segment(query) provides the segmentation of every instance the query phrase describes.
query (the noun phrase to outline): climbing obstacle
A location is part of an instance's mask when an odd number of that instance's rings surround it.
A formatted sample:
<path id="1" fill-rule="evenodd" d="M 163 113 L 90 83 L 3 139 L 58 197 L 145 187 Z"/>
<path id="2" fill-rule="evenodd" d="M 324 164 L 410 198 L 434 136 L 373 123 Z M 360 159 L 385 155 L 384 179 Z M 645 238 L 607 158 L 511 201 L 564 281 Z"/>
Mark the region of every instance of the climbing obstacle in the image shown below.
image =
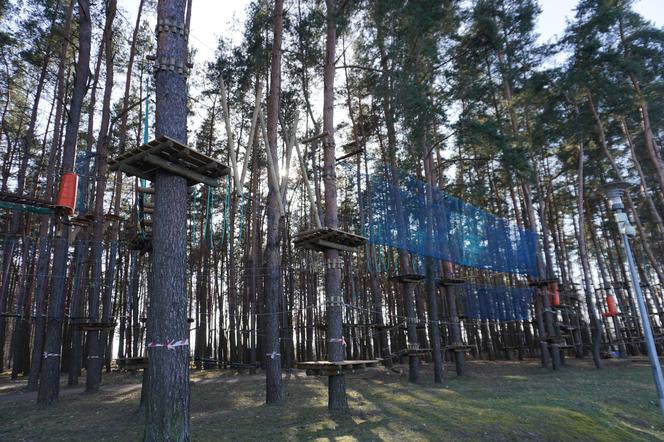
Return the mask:
<path id="1" fill-rule="evenodd" d="M 114 171 L 121 171 L 129 175 L 153 181 L 157 172 L 164 171 L 186 178 L 189 186 L 201 183 L 214 187 L 219 185 L 218 179 L 228 174 L 230 169 L 216 160 L 182 144 L 166 136 L 162 136 L 137 148 L 129 150 L 109 162 L 109 170 Z"/>
<path id="2" fill-rule="evenodd" d="M 442 277 L 437 280 L 437 284 L 442 287 L 449 287 L 462 285 L 466 283 L 466 280 L 462 278 L 448 277 Z"/>
<path id="3" fill-rule="evenodd" d="M 52 214 L 55 206 L 51 202 L 28 196 L 15 194 L 7 192 L 0 192 L 0 208 L 43 214 Z"/>
<path id="4" fill-rule="evenodd" d="M 131 358 L 119 358 L 115 360 L 118 370 L 131 371 L 144 370 L 148 368 L 148 357 L 133 357 Z"/>
<path id="5" fill-rule="evenodd" d="M 416 273 L 410 273 L 406 274 L 400 274 L 390 277 L 392 280 L 403 283 L 420 283 L 425 279 L 425 275 L 420 274 Z"/>
<path id="6" fill-rule="evenodd" d="M 94 321 L 96 322 L 73 322 L 70 326 L 74 329 L 82 331 L 99 331 L 113 329 L 118 324 L 115 322 L 100 322 Z"/>
<path id="7" fill-rule="evenodd" d="M 298 362 L 294 363 L 296 368 L 305 370 L 307 376 L 332 376 L 344 374 L 351 374 L 359 370 L 371 367 L 376 367 L 380 361 L 376 359 L 377 360 L 348 360 L 336 362 L 324 361 L 318 361 Z"/>
<path id="8" fill-rule="evenodd" d="M 366 243 L 367 238 L 360 235 L 355 234 L 328 227 L 323 227 L 299 233 L 294 237 L 293 242 L 294 246 L 300 248 L 318 251 L 323 251 L 330 248 L 342 251 L 353 251 L 362 246 Z"/>

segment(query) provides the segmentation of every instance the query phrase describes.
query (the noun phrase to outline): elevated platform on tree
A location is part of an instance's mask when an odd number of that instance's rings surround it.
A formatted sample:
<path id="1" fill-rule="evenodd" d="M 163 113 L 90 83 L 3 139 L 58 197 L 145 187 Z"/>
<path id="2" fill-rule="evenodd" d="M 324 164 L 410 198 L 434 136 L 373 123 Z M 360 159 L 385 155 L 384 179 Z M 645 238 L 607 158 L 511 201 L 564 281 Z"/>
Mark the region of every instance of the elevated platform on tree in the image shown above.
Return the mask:
<path id="1" fill-rule="evenodd" d="M 0 208 L 43 214 L 53 214 L 54 206 L 51 202 L 27 196 L 9 193 L 7 192 L 0 192 Z"/>
<path id="2" fill-rule="evenodd" d="M 82 331 L 95 331 L 108 330 L 113 328 L 118 324 L 115 322 L 74 322 L 69 325 L 74 329 Z"/>
<path id="3" fill-rule="evenodd" d="M 353 251 L 366 243 L 367 238 L 359 235 L 327 227 L 298 233 L 294 238 L 293 243 L 295 247 L 319 251 L 323 251 L 327 249 L 336 249 L 342 251 Z"/>
<path id="4" fill-rule="evenodd" d="M 186 178 L 189 186 L 201 183 L 215 187 L 219 185 L 218 179 L 228 174 L 230 169 L 216 160 L 186 146 L 166 136 L 163 136 L 139 147 L 126 152 L 108 163 L 111 171 L 119 170 L 131 176 L 136 176 L 153 182 L 157 171 L 165 171 Z"/>
<path id="5" fill-rule="evenodd" d="M 466 280 L 462 278 L 448 277 L 440 277 L 437 282 L 439 286 L 444 287 L 448 287 L 453 286 L 462 285 L 466 283 Z"/>
<path id="6" fill-rule="evenodd" d="M 380 361 L 378 360 L 347 360 L 338 362 L 320 361 L 296 362 L 295 367 L 299 369 L 305 369 L 308 376 L 329 376 L 352 373 L 356 371 L 370 367 L 374 367 L 378 365 Z"/>
<path id="7" fill-rule="evenodd" d="M 148 357 L 134 357 L 132 358 L 120 358 L 115 360 L 119 370 L 136 371 L 135 370 L 147 369 L 148 365 Z"/>
<path id="8" fill-rule="evenodd" d="M 539 287 L 541 288 L 546 287 L 550 284 L 559 282 L 557 278 L 543 278 L 539 279 L 532 279 L 532 280 L 528 282 L 528 285 L 532 287 Z"/>
<path id="9" fill-rule="evenodd" d="M 449 344 L 451 345 L 443 346 L 444 350 L 446 350 L 456 352 L 467 352 L 471 351 L 473 347 L 469 345 L 461 344 Z"/>
<path id="10" fill-rule="evenodd" d="M 425 275 L 420 274 L 416 273 L 410 273 L 408 274 L 400 274 L 390 277 L 392 280 L 404 283 L 418 283 L 424 280 L 425 279 Z"/>

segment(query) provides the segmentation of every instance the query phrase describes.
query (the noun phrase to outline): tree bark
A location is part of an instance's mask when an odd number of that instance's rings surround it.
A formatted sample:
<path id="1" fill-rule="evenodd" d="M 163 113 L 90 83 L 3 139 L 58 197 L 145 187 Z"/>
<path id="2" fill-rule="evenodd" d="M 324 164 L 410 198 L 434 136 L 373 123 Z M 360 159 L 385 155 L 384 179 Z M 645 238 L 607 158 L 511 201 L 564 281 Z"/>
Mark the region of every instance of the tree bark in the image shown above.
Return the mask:
<path id="1" fill-rule="evenodd" d="M 279 340 L 279 320 L 278 309 L 280 296 L 281 276 L 281 255 L 279 250 L 280 206 L 281 195 L 277 179 L 268 180 L 269 190 L 267 204 L 266 261 L 265 298 L 266 302 L 265 341 L 265 348 L 264 365 L 266 373 L 266 400 L 268 404 L 281 402 L 283 398 L 283 391 L 281 379 L 281 358 Z M 267 141 L 270 147 L 271 163 L 275 165 L 274 170 L 278 171 L 277 134 L 280 108 L 279 103 L 281 91 L 281 49 L 283 22 L 283 0 L 276 0 L 274 9 L 273 26 L 273 37 L 271 61 L 270 88 L 267 106 Z"/>
<path id="2" fill-rule="evenodd" d="M 152 291 L 148 309 L 148 338 L 155 344 L 164 345 L 168 342 L 178 341 L 183 345 L 172 348 L 148 346 L 149 363 L 147 372 L 145 441 L 177 440 L 182 441 L 189 440 L 189 409 L 190 401 L 189 378 L 189 361 L 186 278 L 187 222 L 187 182 L 185 178 L 158 171 L 155 180 L 155 198 L 152 259 L 153 263 Z M 159 69 L 156 74 L 156 137 L 166 135 L 186 145 L 187 141 L 187 95 L 186 76 L 175 71 Z M 173 25 L 184 30 L 186 0 L 161 0 L 158 5 L 158 22 L 172 25 L 163 27 L 157 34 L 157 61 L 167 58 L 185 66 L 187 62 L 187 37 L 178 32 L 170 32 L 165 30 Z"/>
<path id="3" fill-rule="evenodd" d="M 326 50 L 324 71 L 323 120 L 323 130 L 326 134 L 323 149 L 323 173 L 325 204 L 324 223 L 326 227 L 337 228 L 338 224 L 337 205 L 337 189 L 335 165 L 334 116 L 334 85 L 337 31 L 336 18 L 338 11 L 337 0 L 326 0 L 327 11 L 326 18 Z M 327 318 L 328 360 L 332 362 L 339 362 L 344 360 L 345 348 L 342 326 L 343 305 L 339 301 L 341 297 L 341 271 L 339 263 L 339 251 L 335 249 L 326 249 L 324 253 L 325 269 L 325 290 L 327 305 Z M 328 410 L 333 413 L 348 413 L 345 379 L 344 374 L 329 376 L 328 383 Z"/>
<path id="4" fill-rule="evenodd" d="M 113 60 L 114 56 L 112 40 L 113 34 L 113 24 L 116 14 L 117 0 L 108 0 L 106 4 L 106 22 L 103 36 L 104 42 L 106 77 L 102 107 L 102 117 L 96 149 L 96 189 L 93 224 L 91 260 L 93 264 L 91 285 L 89 293 L 89 317 L 91 322 L 98 322 L 99 315 L 100 299 L 104 292 L 101 282 L 102 282 L 103 235 L 104 227 L 104 199 L 106 188 L 108 167 L 107 156 L 108 133 L 110 118 L 111 95 L 113 86 Z M 96 392 L 99 388 L 104 355 L 100 353 L 100 330 L 91 330 L 87 334 L 86 387 L 86 393 Z"/>
<path id="5" fill-rule="evenodd" d="M 580 144 L 579 149 L 578 182 L 577 188 L 578 196 L 577 202 L 578 218 L 578 231 L 579 257 L 581 262 L 584 275 L 585 293 L 585 297 L 589 320 L 592 333 L 593 345 L 592 349 L 593 359 L 596 368 L 601 368 L 600 349 L 603 329 L 602 324 L 597 314 L 592 291 L 590 266 L 589 266 L 585 232 L 584 211 L 584 145 Z"/>
<path id="6" fill-rule="evenodd" d="M 62 339 L 62 325 L 64 312 L 65 292 L 65 286 L 69 233 L 69 224 L 63 222 L 66 215 L 64 211 L 58 210 L 55 216 L 56 227 L 51 288 L 52 292 L 49 297 L 43 362 L 37 402 L 42 405 L 49 405 L 57 401 L 59 396 L 60 358 Z M 86 86 L 89 73 L 90 48 L 91 44 L 91 21 L 89 0 L 78 0 L 79 18 L 79 33 L 78 58 L 76 66 L 73 93 L 71 99 L 62 155 L 62 173 L 74 171 L 74 163 L 82 103 L 86 92 Z"/>

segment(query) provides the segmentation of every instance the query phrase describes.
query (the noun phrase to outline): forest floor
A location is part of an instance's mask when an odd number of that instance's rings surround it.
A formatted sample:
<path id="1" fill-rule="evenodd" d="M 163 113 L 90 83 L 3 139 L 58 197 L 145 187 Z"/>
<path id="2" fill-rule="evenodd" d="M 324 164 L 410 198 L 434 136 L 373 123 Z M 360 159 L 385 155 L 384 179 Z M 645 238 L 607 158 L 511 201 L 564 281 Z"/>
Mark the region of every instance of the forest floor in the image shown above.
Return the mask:
<path id="1" fill-rule="evenodd" d="M 191 436 L 193 441 L 240 440 L 468 440 L 664 440 L 664 423 L 657 407 L 656 394 L 647 360 L 605 360 L 605 369 L 595 370 L 589 361 L 568 359 L 566 367 L 556 372 L 540 368 L 537 361 L 494 362 L 472 361 L 468 363 L 468 376 L 456 377 L 452 366 L 446 368 L 443 385 L 434 385 L 431 366 L 423 366 L 422 383 L 414 385 L 407 382 L 407 366 L 398 366 L 403 374 L 381 368 L 370 369 L 347 377 L 347 390 L 351 414 L 345 418 L 331 417 L 327 411 L 326 378 L 307 377 L 300 370 L 284 378 L 286 397 L 283 407 L 264 405 L 264 377 L 227 371 L 191 372 Z M 0 375 L 0 441 L 110 440 L 129 441 L 142 439 L 143 418 L 138 408 L 142 375 L 114 372 L 105 375 L 101 391 L 94 395 L 83 394 L 83 387 L 62 387 L 59 404 L 47 409 L 36 407 L 36 393 L 24 393 L 25 380 L 10 381 L 7 373 Z"/>

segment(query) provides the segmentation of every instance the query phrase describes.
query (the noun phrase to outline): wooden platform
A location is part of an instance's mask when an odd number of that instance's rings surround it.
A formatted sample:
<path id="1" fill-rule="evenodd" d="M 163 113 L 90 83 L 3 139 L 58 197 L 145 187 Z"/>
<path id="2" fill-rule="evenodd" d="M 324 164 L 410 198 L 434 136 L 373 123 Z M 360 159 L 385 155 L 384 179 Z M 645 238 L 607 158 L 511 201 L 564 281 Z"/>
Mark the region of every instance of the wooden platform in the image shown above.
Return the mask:
<path id="1" fill-rule="evenodd" d="M 446 287 L 450 286 L 461 285 L 466 283 L 466 280 L 462 278 L 458 278 L 450 277 L 451 278 L 440 277 L 437 282 L 439 286 Z"/>
<path id="2" fill-rule="evenodd" d="M 472 350 L 472 347 L 468 345 L 462 344 L 451 344 L 443 347 L 446 350 L 457 352 L 467 352 Z"/>
<path id="3" fill-rule="evenodd" d="M 426 324 L 421 323 L 417 323 L 416 322 L 415 327 L 418 330 L 422 330 L 427 328 Z M 408 328 L 408 324 L 401 324 L 400 326 L 399 324 L 399 329 L 403 330 L 407 330 Z"/>
<path id="4" fill-rule="evenodd" d="M 362 236 L 332 228 L 324 227 L 325 228 L 316 229 L 300 233 L 294 237 L 293 242 L 295 247 L 319 251 L 323 251 L 327 249 L 336 249 L 342 251 L 353 251 L 366 243 L 367 238 Z"/>
<path id="5" fill-rule="evenodd" d="M 536 338 L 537 341 L 542 341 L 551 343 L 560 342 L 565 340 L 565 337 L 562 335 L 556 335 L 558 336 L 540 337 Z"/>
<path id="6" fill-rule="evenodd" d="M 186 178 L 189 186 L 202 183 L 215 187 L 219 185 L 218 179 L 228 174 L 230 169 L 216 160 L 186 146 L 166 136 L 163 136 L 137 148 L 129 150 L 109 162 L 109 167 L 111 171 L 119 170 L 131 176 L 136 176 L 153 182 L 157 171 L 165 171 Z"/>
<path id="7" fill-rule="evenodd" d="M 124 358 L 116 359 L 116 363 L 119 370 L 123 370 L 132 371 L 143 369 L 147 369 L 148 365 L 148 357 L 135 357 L 133 358 Z"/>
<path id="8" fill-rule="evenodd" d="M 425 275 L 420 274 L 416 273 L 411 273 L 407 274 L 402 274 L 391 276 L 390 279 L 400 282 L 405 283 L 418 283 L 422 281 L 426 278 Z"/>
<path id="9" fill-rule="evenodd" d="M 543 278 L 541 279 L 534 279 L 530 281 L 529 281 L 528 285 L 532 287 L 545 287 L 552 283 L 557 283 L 559 279 L 555 278 Z"/>
<path id="10" fill-rule="evenodd" d="M 405 353 L 409 356 L 430 356 L 431 354 L 431 349 L 429 348 L 420 348 L 416 349 L 407 349 Z"/>
<path id="11" fill-rule="evenodd" d="M 97 331 L 110 329 L 114 328 L 117 324 L 116 322 L 76 322 L 69 324 L 72 328 L 83 331 Z"/>
<path id="12" fill-rule="evenodd" d="M 260 368 L 260 364 L 258 363 L 251 363 L 231 362 L 226 363 L 228 364 L 223 364 L 222 367 L 225 368 L 240 370 L 251 369 L 256 369 Z"/>
<path id="13" fill-rule="evenodd" d="M 136 250 L 144 252 L 152 251 L 152 234 L 145 234 L 143 238 L 139 235 L 138 235 L 129 240 L 128 244 L 131 250 Z"/>
<path id="14" fill-rule="evenodd" d="M 207 370 L 211 369 L 222 368 L 222 364 L 216 359 L 212 358 L 200 358 L 194 357 L 193 362 L 196 363 L 200 362 L 202 367 L 202 369 Z"/>
<path id="15" fill-rule="evenodd" d="M 79 214 L 78 216 L 70 218 L 69 220 L 70 224 L 80 226 L 87 226 L 93 223 L 94 219 L 94 215 L 91 213 L 88 213 L 84 214 Z"/>
<path id="16" fill-rule="evenodd" d="M 37 207 L 48 209 L 54 209 L 54 205 L 50 201 L 42 200 L 37 198 L 33 198 L 29 196 L 5 192 L 0 192 L 0 201 L 10 203 L 16 204 L 24 206 Z"/>
<path id="17" fill-rule="evenodd" d="M 358 370 L 377 366 L 380 361 L 378 360 L 347 360 L 338 362 L 322 361 L 296 362 L 295 367 L 299 369 L 305 369 L 308 376 L 328 376 L 353 373 Z"/>

